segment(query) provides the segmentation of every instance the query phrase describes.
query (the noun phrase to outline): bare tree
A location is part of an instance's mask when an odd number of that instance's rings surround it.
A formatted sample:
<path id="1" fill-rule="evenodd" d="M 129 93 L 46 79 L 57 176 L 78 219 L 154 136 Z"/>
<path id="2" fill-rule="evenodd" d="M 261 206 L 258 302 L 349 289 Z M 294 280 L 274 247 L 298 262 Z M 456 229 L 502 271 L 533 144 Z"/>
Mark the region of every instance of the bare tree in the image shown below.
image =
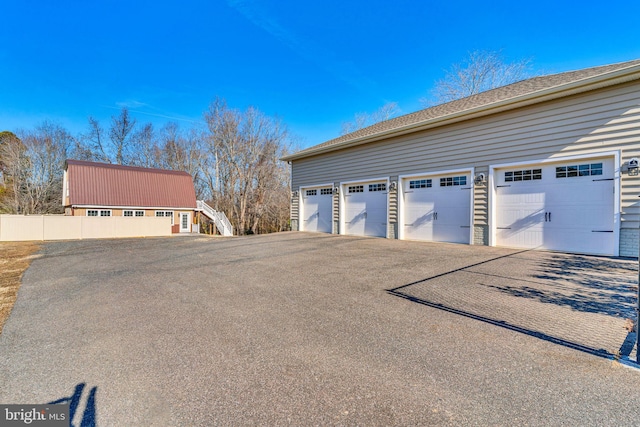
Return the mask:
<path id="1" fill-rule="evenodd" d="M 83 142 L 76 151 L 81 154 L 84 158 L 107 163 L 128 164 L 133 161 L 133 152 L 135 151 L 133 137 L 135 131 L 136 120 L 130 116 L 127 108 L 122 108 L 120 115 L 111 117 L 111 125 L 107 131 L 102 127 L 97 119 L 89 116 L 88 131 L 78 139 Z"/>
<path id="2" fill-rule="evenodd" d="M 131 136 L 131 152 L 127 164 L 149 168 L 156 168 L 161 167 L 160 150 L 155 139 L 154 129 L 152 123 L 147 123 L 141 128 L 133 132 Z"/>
<path id="3" fill-rule="evenodd" d="M 59 213 L 61 209 L 62 184 L 63 166 L 68 153 L 74 142 L 70 134 L 64 129 L 59 126 L 46 121 L 32 132 L 20 132 L 20 138 L 0 145 L 0 156 L 3 160 L 5 174 L 9 183 L 11 197 L 3 198 L 2 210 L 12 213 L 34 214 L 39 213 Z"/>
<path id="4" fill-rule="evenodd" d="M 2 131 L 0 134 L 0 150 L 1 150 L 3 144 L 12 144 L 20 142 L 17 136 L 13 132 L 7 131 Z M 0 151 L 0 181 L 0 185 L 4 185 L 5 183 L 4 177 L 5 173 L 6 165 L 1 155 L 2 151 Z"/>
<path id="5" fill-rule="evenodd" d="M 20 152 L 24 150 L 22 143 L 14 133 L 8 131 L 0 132 L 0 213 L 5 212 L 13 212 L 11 207 L 15 198 L 13 181 L 12 175 L 17 172 L 12 161 L 15 158 L 14 151 Z"/>
<path id="6" fill-rule="evenodd" d="M 81 135 L 78 139 L 80 143 L 79 149 L 75 151 L 82 154 L 82 159 L 87 160 L 92 160 L 110 163 L 110 157 L 108 153 L 108 148 L 104 130 L 96 119 L 92 117 L 88 117 L 88 130 L 86 134 Z"/>
<path id="7" fill-rule="evenodd" d="M 279 120 L 267 117 L 253 107 L 243 112 L 229 108 L 223 100 L 217 99 L 210 106 L 204 116 L 209 130 L 207 156 L 206 164 L 208 169 L 205 173 L 215 207 L 226 212 L 240 234 L 254 233 L 265 230 L 272 231 L 271 223 L 274 203 L 281 203 L 272 194 L 285 186 L 287 197 L 289 191 L 287 181 L 282 182 L 282 175 L 279 171 L 279 159 L 288 144 L 288 130 Z"/>
<path id="8" fill-rule="evenodd" d="M 514 62 L 505 62 L 501 51 L 478 50 L 469 53 L 468 58 L 461 62 L 453 65 L 446 73 L 444 78 L 436 82 L 434 87 L 431 91 L 430 97 L 421 99 L 421 103 L 426 107 L 448 102 L 523 80 L 532 76 L 530 59 L 525 59 Z"/>
<path id="9" fill-rule="evenodd" d="M 31 131 L 20 132 L 18 137 L 0 132 L 0 211 L 15 213 L 56 213 L 61 211 L 61 197 L 64 160 L 68 157 L 81 159 L 185 171 L 192 175 L 197 197 L 210 200 L 215 208 L 226 213 L 240 234 L 273 232 L 288 229 L 289 215 L 290 182 L 288 165 L 278 160 L 291 149 L 291 140 L 286 127 L 279 119 L 268 117 L 253 107 L 243 111 L 229 108 L 224 100 L 215 100 L 204 115 L 208 129 L 180 129 L 176 123 L 170 123 L 156 132 L 151 124 L 137 126 L 126 109 L 112 118 L 110 126 L 105 130 L 95 118 L 89 117 L 88 132 L 75 139 L 64 129 L 51 123 L 45 123 Z"/>
<path id="10" fill-rule="evenodd" d="M 179 127 L 177 123 L 171 122 L 162 128 L 160 134 L 159 159 L 160 161 L 159 166 L 166 169 L 185 171 L 191 175 L 193 179 L 197 197 L 202 198 L 205 193 L 205 188 L 204 175 L 202 171 L 202 159 L 205 148 L 203 144 L 203 137 L 202 132 L 192 129 L 185 133 Z"/>
<path id="11" fill-rule="evenodd" d="M 356 113 L 352 122 L 343 122 L 341 128 L 341 135 L 347 134 L 374 124 L 395 117 L 400 111 L 397 102 L 387 102 L 379 109 L 372 113 Z"/>
<path id="12" fill-rule="evenodd" d="M 128 108 L 123 107 L 119 116 L 112 116 L 111 121 L 111 126 L 109 130 L 109 137 L 111 142 L 115 163 L 122 165 L 123 164 L 127 164 L 130 159 L 131 153 L 131 135 L 137 121 L 129 116 Z"/>

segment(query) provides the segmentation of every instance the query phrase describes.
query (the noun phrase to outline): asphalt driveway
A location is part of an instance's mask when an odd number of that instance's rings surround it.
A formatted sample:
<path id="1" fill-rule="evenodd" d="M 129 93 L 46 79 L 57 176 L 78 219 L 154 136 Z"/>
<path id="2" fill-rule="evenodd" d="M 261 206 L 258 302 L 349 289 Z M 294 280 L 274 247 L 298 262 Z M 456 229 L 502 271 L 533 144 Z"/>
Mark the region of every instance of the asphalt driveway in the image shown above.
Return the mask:
<path id="1" fill-rule="evenodd" d="M 48 243 L 26 273 L 13 311 L 0 338 L 0 403 L 43 403 L 68 400 L 74 408 L 74 425 L 161 425 L 637 425 L 640 421 L 640 371 L 611 360 L 632 357 L 626 319 L 633 316 L 638 264 L 633 261 L 496 248 L 296 233 L 226 239 L 184 237 Z"/>

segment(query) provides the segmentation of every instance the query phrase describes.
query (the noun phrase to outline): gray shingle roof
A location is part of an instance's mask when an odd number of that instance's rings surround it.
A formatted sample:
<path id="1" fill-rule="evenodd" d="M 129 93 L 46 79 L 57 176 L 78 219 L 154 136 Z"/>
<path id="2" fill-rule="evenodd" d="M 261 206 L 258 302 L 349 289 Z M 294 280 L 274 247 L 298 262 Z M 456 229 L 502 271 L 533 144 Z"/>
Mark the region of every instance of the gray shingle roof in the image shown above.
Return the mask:
<path id="1" fill-rule="evenodd" d="M 357 140 L 399 130 L 408 126 L 415 125 L 439 119 L 444 119 L 455 114 L 470 110 L 491 106 L 498 103 L 512 99 L 531 95 L 554 88 L 561 90 L 565 86 L 587 79 L 608 74 L 628 68 L 640 65 L 640 58 L 631 61 L 536 77 L 525 80 L 450 102 L 384 121 L 300 151 L 284 158 L 284 160 L 291 158 L 300 158 L 320 152 L 330 151 Z"/>

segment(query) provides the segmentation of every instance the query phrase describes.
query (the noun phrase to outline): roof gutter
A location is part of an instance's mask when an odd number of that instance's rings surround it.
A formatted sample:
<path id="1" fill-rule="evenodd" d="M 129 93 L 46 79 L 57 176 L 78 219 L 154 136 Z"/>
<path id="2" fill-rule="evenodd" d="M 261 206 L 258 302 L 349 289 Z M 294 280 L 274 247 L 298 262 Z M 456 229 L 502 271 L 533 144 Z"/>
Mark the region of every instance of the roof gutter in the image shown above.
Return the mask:
<path id="1" fill-rule="evenodd" d="M 565 84 L 518 96 L 421 122 L 403 126 L 332 145 L 313 148 L 280 158 L 284 161 L 296 160 L 346 148 L 373 142 L 387 138 L 455 123 L 530 105 L 602 88 L 640 79 L 640 65 L 634 65 L 629 67 Z"/>

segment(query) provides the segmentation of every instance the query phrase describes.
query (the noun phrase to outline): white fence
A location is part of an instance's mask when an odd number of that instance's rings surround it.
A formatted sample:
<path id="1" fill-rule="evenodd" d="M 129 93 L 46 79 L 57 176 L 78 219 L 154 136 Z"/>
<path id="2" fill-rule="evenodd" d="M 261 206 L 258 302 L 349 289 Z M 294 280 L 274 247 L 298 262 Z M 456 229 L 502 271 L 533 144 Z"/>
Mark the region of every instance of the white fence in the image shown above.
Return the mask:
<path id="1" fill-rule="evenodd" d="M 61 240 L 138 237 L 171 236 L 171 218 L 167 217 L 98 217 L 76 216 L 40 215 L 25 216 L 21 215 L 0 215 L 0 241 L 28 241 Z"/>

